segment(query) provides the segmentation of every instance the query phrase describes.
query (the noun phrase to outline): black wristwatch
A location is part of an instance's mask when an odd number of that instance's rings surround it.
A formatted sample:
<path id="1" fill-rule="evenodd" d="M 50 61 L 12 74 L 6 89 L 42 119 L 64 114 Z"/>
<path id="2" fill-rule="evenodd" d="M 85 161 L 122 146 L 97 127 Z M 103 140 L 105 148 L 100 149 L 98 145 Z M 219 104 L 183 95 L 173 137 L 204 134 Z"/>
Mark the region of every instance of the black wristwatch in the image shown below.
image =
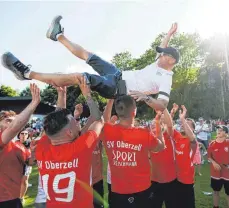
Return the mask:
<path id="1" fill-rule="evenodd" d="M 148 95 L 145 100 L 145 102 L 149 102 L 150 101 L 150 97 Z"/>

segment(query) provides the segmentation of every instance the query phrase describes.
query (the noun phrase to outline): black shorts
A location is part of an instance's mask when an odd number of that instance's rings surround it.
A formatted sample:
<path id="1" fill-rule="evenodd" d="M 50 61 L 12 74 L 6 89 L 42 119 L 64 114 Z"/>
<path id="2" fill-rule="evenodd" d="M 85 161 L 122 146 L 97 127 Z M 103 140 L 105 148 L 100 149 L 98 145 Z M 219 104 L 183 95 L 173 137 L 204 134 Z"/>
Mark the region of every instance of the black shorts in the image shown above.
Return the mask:
<path id="1" fill-rule="evenodd" d="M 94 193 L 93 192 L 94 198 L 93 200 L 94 208 L 103 208 L 104 206 L 103 197 L 104 193 L 103 180 L 102 180 L 98 182 L 93 185 Z"/>
<path id="2" fill-rule="evenodd" d="M 178 196 L 177 185 L 177 180 L 173 180 L 173 181 L 166 183 L 164 183 L 152 182 L 152 189 L 153 195 L 151 199 L 151 207 L 154 208 L 162 208 L 163 203 L 165 203 L 166 207 L 167 208 L 176 208 L 177 206 L 177 201 L 179 200 Z"/>
<path id="3" fill-rule="evenodd" d="M 224 185 L 225 194 L 228 195 L 229 195 L 229 181 L 223 179 L 219 179 L 219 180 L 211 178 L 211 187 L 213 190 L 218 192 L 221 191 L 221 190 Z"/>
<path id="4" fill-rule="evenodd" d="M 141 192 L 130 194 L 120 194 L 112 192 L 111 193 L 111 201 L 110 208 L 151 208 L 150 199 L 152 196 L 152 189 L 151 187 Z"/>
<path id="5" fill-rule="evenodd" d="M 108 187 L 108 203 L 110 207 L 111 201 L 111 192 L 112 194 L 111 188 L 111 184 L 107 183 Z"/>
<path id="6" fill-rule="evenodd" d="M 23 208 L 21 201 L 18 197 L 17 199 L 10 200 L 8 201 L 0 202 L 0 208 Z"/>
<path id="7" fill-rule="evenodd" d="M 177 191 L 179 199 L 177 202 L 177 204 L 176 208 L 195 208 L 195 197 L 194 188 L 194 184 L 184 184 L 178 181 L 177 181 L 176 185 L 177 189 Z"/>

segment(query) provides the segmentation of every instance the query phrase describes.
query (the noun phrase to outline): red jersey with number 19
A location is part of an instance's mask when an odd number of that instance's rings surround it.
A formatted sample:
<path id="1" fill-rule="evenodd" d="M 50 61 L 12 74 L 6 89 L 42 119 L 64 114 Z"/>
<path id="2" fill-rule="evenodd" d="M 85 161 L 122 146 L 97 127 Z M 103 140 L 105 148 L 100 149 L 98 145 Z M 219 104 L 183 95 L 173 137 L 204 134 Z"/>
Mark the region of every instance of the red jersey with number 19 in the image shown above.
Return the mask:
<path id="1" fill-rule="evenodd" d="M 93 208 L 93 194 L 90 185 L 91 164 L 92 160 L 92 153 L 97 143 L 97 134 L 93 131 L 89 131 L 75 140 L 73 142 L 55 146 L 51 144 L 51 143 L 47 136 L 42 137 L 42 138 L 38 143 L 36 151 L 36 157 L 40 174 L 42 181 L 42 185 L 47 197 L 47 207 L 64 208 L 70 208 L 74 207 L 85 208 Z"/>

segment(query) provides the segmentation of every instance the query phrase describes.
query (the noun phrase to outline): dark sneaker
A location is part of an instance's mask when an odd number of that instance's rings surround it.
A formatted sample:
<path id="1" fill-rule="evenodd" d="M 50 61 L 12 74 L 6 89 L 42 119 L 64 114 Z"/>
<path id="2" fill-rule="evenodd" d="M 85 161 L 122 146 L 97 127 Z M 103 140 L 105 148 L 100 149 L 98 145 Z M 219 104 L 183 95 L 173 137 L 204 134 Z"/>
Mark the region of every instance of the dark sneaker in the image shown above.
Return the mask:
<path id="1" fill-rule="evenodd" d="M 57 41 L 57 35 L 59 34 L 63 34 L 64 30 L 64 27 L 63 29 L 60 23 L 61 18 L 62 20 L 62 16 L 58 15 L 60 16 L 56 16 L 53 20 L 50 27 L 49 28 L 46 34 L 46 37 L 54 41 Z"/>
<path id="2" fill-rule="evenodd" d="M 22 80 L 31 80 L 25 77 L 25 73 L 28 73 L 30 70 L 29 66 L 24 65 L 22 62 L 11 53 L 9 52 L 7 52 L 3 54 L 1 58 L 2 64 L 5 68 L 9 69 L 15 75 L 17 79 Z"/>

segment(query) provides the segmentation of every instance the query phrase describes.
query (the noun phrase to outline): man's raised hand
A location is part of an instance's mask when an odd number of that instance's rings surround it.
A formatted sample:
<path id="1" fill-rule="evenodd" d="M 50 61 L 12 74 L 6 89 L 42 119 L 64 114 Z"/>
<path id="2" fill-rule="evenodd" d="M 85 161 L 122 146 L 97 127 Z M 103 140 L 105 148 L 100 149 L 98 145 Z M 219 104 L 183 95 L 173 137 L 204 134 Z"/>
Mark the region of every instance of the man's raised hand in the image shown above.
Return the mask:
<path id="1" fill-rule="evenodd" d="M 40 90 L 37 85 L 33 83 L 34 84 L 30 84 L 30 89 L 32 97 L 32 103 L 36 105 L 38 105 L 39 104 L 41 100 L 40 95 Z"/>
<path id="2" fill-rule="evenodd" d="M 169 31 L 168 30 L 168 35 L 172 36 L 173 35 L 177 32 L 178 24 L 177 23 L 173 23 Z"/>
<path id="3" fill-rule="evenodd" d="M 83 105 L 81 104 L 77 104 L 75 107 L 74 114 L 74 118 L 79 118 L 83 112 Z"/>

